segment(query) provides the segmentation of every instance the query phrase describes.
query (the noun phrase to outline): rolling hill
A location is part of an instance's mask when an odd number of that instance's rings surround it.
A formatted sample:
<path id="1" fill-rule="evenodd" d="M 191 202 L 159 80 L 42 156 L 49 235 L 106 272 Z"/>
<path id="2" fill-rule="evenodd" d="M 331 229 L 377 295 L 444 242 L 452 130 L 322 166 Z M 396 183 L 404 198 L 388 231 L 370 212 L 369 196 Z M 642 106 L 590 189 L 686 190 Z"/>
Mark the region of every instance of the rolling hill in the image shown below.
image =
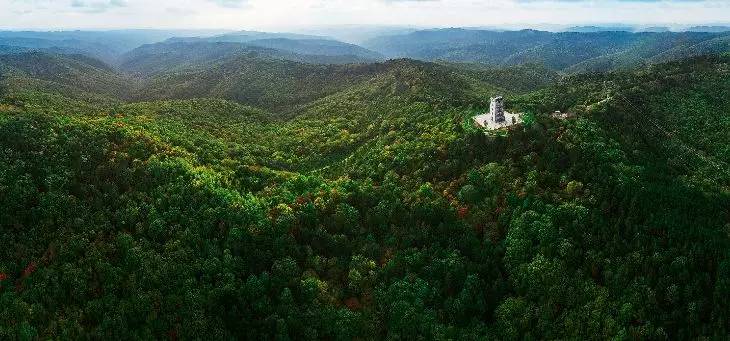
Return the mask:
<path id="1" fill-rule="evenodd" d="M 203 41 L 208 42 L 218 42 L 243 43 L 257 40 L 278 39 L 301 40 L 320 40 L 324 38 L 323 36 L 290 33 L 262 32 L 258 31 L 245 31 L 230 32 L 218 35 L 204 37 L 198 36 L 179 36 L 168 39 L 167 42 L 199 42 Z"/>
<path id="2" fill-rule="evenodd" d="M 275 40 L 263 41 L 259 44 L 220 42 L 170 42 L 144 45 L 123 55 L 119 67 L 123 71 L 145 77 L 161 73 L 194 68 L 206 67 L 242 56 L 278 59 L 313 64 L 343 64 L 371 62 L 378 59 L 376 55 L 355 51 L 349 46 L 342 47 L 343 42 L 333 45 L 328 41 L 322 42 L 313 40 L 314 45 L 288 40 Z M 283 45 L 293 45 L 300 48 L 288 48 Z M 301 53 L 292 51 L 298 49 Z"/>
<path id="3" fill-rule="evenodd" d="M 406 59 L 358 65 L 315 65 L 236 50 L 230 43 L 212 43 L 221 49 L 185 51 L 186 41 L 176 47 L 146 46 L 126 67 L 146 77 L 130 77 L 87 57 L 35 53 L 0 55 L 3 84 L 13 91 L 0 90 L 0 175 L 0 338 L 141 339 L 432 339 L 721 339 L 728 334 L 730 271 L 728 137 L 730 56 L 699 57 L 621 71 L 560 76 L 555 70 L 531 63 L 505 69 L 477 64 L 436 63 Z M 471 117 L 485 108 L 494 94 L 506 94 L 510 110 L 526 112 L 526 123 L 507 132 L 487 134 L 471 125 Z M 545 32 L 508 33 L 526 41 L 539 41 Z M 555 109 L 576 113 L 576 118 L 561 121 L 550 116 Z M 618 51 L 631 44 L 629 35 L 615 41 L 603 36 Z M 564 42 L 545 47 L 545 60 L 553 60 Z M 130 87 L 133 95 L 105 102 L 94 98 L 123 94 Z M 585 55 L 605 53 L 606 46 L 596 46 Z M 590 40 L 576 39 L 576 46 L 591 46 Z M 532 62 L 534 55 L 526 54 L 519 60 Z"/>
<path id="4" fill-rule="evenodd" d="M 374 52 L 353 44 L 349 44 L 333 40 L 317 39 L 303 39 L 297 40 L 281 38 L 275 39 L 265 39 L 253 40 L 246 43 L 248 45 L 274 49 L 305 55 L 324 56 L 349 56 L 355 58 L 360 58 L 361 61 L 367 61 L 372 62 L 382 60 L 383 56 L 378 53 Z"/>
<path id="5" fill-rule="evenodd" d="M 373 39 L 363 44 L 367 48 L 380 52 L 389 57 L 405 57 L 432 61 L 439 60 L 453 62 L 476 62 L 504 66 L 528 63 L 541 63 L 553 69 L 571 72 L 602 71 L 632 68 L 657 62 L 664 62 L 689 56 L 691 50 L 700 49 L 695 55 L 728 51 L 725 43 L 728 33 L 687 32 L 641 32 L 635 33 L 623 31 L 573 32 L 554 33 L 530 30 L 502 32 L 458 29 L 441 29 L 416 32 L 404 35 L 388 36 Z"/>
<path id="6" fill-rule="evenodd" d="M 109 64 L 116 64 L 121 55 L 144 44 L 159 42 L 172 37 L 184 35 L 202 35 L 206 36 L 221 33 L 221 31 L 193 30 L 114 30 L 112 31 L 51 31 L 47 32 L 39 31 L 0 31 L 0 45 L 11 46 L 37 51 L 49 51 L 53 50 L 67 54 L 81 54 L 101 60 Z"/>
<path id="7" fill-rule="evenodd" d="M 288 33 L 276 33 L 249 31 L 243 31 L 210 37 L 172 38 L 165 42 L 190 42 L 197 43 L 202 42 L 225 43 L 239 43 L 259 47 L 270 48 L 302 55 L 329 56 L 352 56 L 360 58 L 364 61 L 374 61 L 382 59 L 382 55 L 359 46 L 319 36 Z"/>
<path id="8" fill-rule="evenodd" d="M 282 113 L 295 114 L 295 109 L 310 102 L 383 76 L 397 69 L 414 67 L 413 79 L 391 84 L 396 92 L 422 86 L 417 76 L 421 67 L 440 74 L 441 82 L 430 85 L 444 87 L 458 78 L 461 85 L 439 91 L 456 95 L 466 84 L 499 90 L 503 93 L 520 93 L 544 87 L 557 77 L 556 73 L 546 70 L 538 65 L 527 65 L 504 70 L 476 65 L 439 65 L 409 60 L 395 60 L 383 63 L 338 65 L 311 63 L 312 56 L 302 56 L 265 48 L 252 47 L 235 43 L 163 43 L 143 46 L 126 55 L 119 70 L 100 61 L 80 55 L 57 55 L 35 52 L 1 55 L 0 60 L 6 69 L 5 76 L 19 94 L 24 87 L 80 98 L 86 96 L 101 96 L 111 100 L 133 100 L 216 98 L 229 100 Z M 299 58 L 308 59 L 304 63 Z"/>
<path id="9" fill-rule="evenodd" d="M 317 65 L 273 58 L 256 54 L 247 54 L 222 60 L 218 63 L 160 74 L 145 80 L 134 98 L 141 100 L 160 99 L 187 99 L 199 97 L 209 97 L 225 99 L 273 111 L 294 114 L 298 107 L 307 103 L 389 74 L 402 69 L 411 70 L 413 74 L 405 73 L 399 78 L 404 80 L 391 84 L 395 93 L 423 86 L 422 82 L 428 80 L 430 86 L 439 88 L 439 94 L 434 94 L 432 98 L 443 98 L 443 94 L 450 94 L 445 98 L 453 98 L 470 86 L 500 89 L 502 93 L 518 93 L 546 86 L 548 81 L 558 75 L 542 72 L 538 66 L 524 66 L 508 71 L 483 68 L 477 71 L 455 66 L 447 66 L 410 60 L 392 60 L 384 63 L 339 65 Z M 434 76 L 424 78 L 418 75 L 422 72 L 439 74 L 440 81 L 434 82 Z M 542 78 L 534 79 L 538 72 Z"/>
<path id="10" fill-rule="evenodd" d="M 101 101 L 127 98 L 135 86 L 134 82 L 125 76 L 118 73 L 109 66 L 98 60 L 81 55 L 61 55 L 38 52 L 25 52 L 0 55 L 0 80 L 7 91 L 14 93 L 22 93 L 31 90 L 48 93 L 62 94 L 69 97 L 80 98 L 92 95 L 94 100 Z"/>

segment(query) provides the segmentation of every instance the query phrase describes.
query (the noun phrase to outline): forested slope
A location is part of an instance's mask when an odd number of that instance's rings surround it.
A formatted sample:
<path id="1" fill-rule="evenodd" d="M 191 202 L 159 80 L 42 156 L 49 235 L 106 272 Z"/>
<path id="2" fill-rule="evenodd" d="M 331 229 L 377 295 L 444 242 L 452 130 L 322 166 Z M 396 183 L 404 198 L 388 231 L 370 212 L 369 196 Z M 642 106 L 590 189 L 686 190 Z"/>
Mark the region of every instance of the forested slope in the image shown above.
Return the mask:
<path id="1" fill-rule="evenodd" d="M 6 91 L 20 94 L 34 91 L 48 95 L 49 94 L 60 95 L 77 99 L 84 99 L 93 103 L 107 102 L 128 97 L 135 85 L 132 81 L 125 76 L 118 73 L 105 64 L 97 60 L 80 55 L 60 55 L 41 52 L 25 52 L 0 55 L 0 79 Z"/>
<path id="2" fill-rule="evenodd" d="M 726 95 L 730 90 L 728 57 L 698 57 L 693 59 L 658 65 L 639 71 L 614 73 L 606 75 L 580 75 L 564 79 L 557 85 L 525 96 L 519 105 L 538 111 L 545 111 L 551 108 L 576 112 L 592 112 L 596 120 L 608 130 L 618 131 L 616 137 L 632 146 L 645 144 L 650 146 L 652 153 L 633 151 L 636 158 L 642 160 L 654 159 L 661 163 L 667 163 L 681 175 L 695 174 L 695 181 L 703 183 L 709 188 L 720 186 L 723 191 L 728 191 L 727 173 L 730 162 L 726 131 L 730 126 L 730 104 Z"/>
<path id="3" fill-rule="evenodd" d="M 142 46 L 127 53 L 121 57 L 120 70 L 127 72 L 143 77 L 149 77 L 164 73 L 174 72 L 192 68 L 202 68 L 225 62 L 231 59 L 243 56 L 276 59 L 312 64 L 349 64 L 371 62 L 380 59 L 369 55 L 361 56 L 356 52 L 345 49 L 339 52 L 318 51 L 318 44 L 306 51 L 294 52 L 281 45 L 287 45 L 286 41 L 273 40 L 258 44 L 223 42 L 202 42 L 198 41 L 186 42 L 167 42 Z M 334 45 L 333 49 L 337 50 L 340 46 Z M 304 43 L 294 42 L 295 46 Z"/>
<path id="4" fill-rule="evenodd" d="M 618 338 L 655 339 L 722 338 L 729 333 L 730 306 L 725 297 L 730 288 L 730 199 L 727 170 L 728 57 L 692 59 L 631 72 L 571 76 L 539 91 L 517 73 L 511 90 L 488 84 L 486 79 L 508 75 L 481 70 L 458 72 L 449 66 L 405 60 L 362 66 L 315 66 L 282 61 L 241 59 L 156 83 L 164 100 L 97 105 L 57 95 L 51 102 L 43 91 L 3 92 L 0 107 L 0 301 L 0 338 L 345 339 L 421 338 L 426 339 L 565 339 Z M 469 119 L 497 93 L 506 93 L 511 107 L 531 112 L 529 122 L 505 134 L 486 134 L 472 126 Z M 547 115 L 555 109 L 577 112 L 577 119 L 558 121 Z M 679 153 L 687 146 L 701 155 L 698 159 Z M 290 116 L 267 111 L 276 107 L 297 112 Z M 672 136 L 640 122 L 656 122 Z"/>
<path id="5" fill-rule="evenodd" d="M 562 32 L 556 33 L 530 30 L 514 31 L 493 31 L 452 28 L 448 29 L 426 30 L 400 35 L 378 37 L 364 43 L 365 47 L 380 52 L 389 57 L 412 58 L 431 61 L 472 62 L 503 66 L 518 65 L 529 63 L 543 64 L 552 69 L 573 73 L 591 71 L 604 71 L 630 69 L 660 62 L 665 62 L 695 56 L 728 51 L 728 32 L 642 32 L 636 33 L 610 30 L 581 32 Z"/>
<path id="6" fill-rule="evenodd" d="M 208 67 L 187 69 L 183 71 L 167 73 L 153 77 L 140 88 L 136 97 L 140 99 L 186 99 L 200 97 L 210 97 L 226 99 L 274 111 L 286 111 L 297 105 L 301 105 L 367 82 L 373 79 L 397 72 L 403 76 L 392 84 L 396 92 L 415 87 L 430 85 L 439 87 L 439 93 L 434 94 L 433 98 L 451 96 L 450 91 L 459 92 L 459 88 L 448 89 L 453 78 L 467 79 L 471 82 L 480 83 L 480 81 L 455 70 L 444 69 L 428 63 L 409 60 L 394 60 L 383 63 L 340 65 L 315 65 L 251 55 L 241 55 Z M 443 79 L 423 78 L 420 71 L 431 72 L 431 76 L 437 76 Z"/>

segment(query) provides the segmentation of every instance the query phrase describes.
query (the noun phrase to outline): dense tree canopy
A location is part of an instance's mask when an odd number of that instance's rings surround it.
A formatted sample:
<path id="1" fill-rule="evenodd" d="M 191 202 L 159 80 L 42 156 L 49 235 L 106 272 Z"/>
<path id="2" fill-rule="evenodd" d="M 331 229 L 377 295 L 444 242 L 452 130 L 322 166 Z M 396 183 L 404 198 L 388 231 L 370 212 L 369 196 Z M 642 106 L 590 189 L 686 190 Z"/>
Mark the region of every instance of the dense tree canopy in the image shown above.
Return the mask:
<path id="1" fill-rule="evenodd" d="M 485 80 L 509 78 L 503 72 L 402 60 L 374 65 L 324 67 L 244 58 L 238 61 L 282 81 L 230 87 L 243 95 L 213 96 L 207 91 L 184 97 L 149 94 L 161 100 L 136 103 L 109 91 L 120 79 L 113 71 L 58 57 L 74 73 L 61 77 L 1 61 L 13 75 L 4 77 L 0 98 L 0 308 L 0 338 L 5 339 L 412 339 L 654 339 L 725 338 L 730 332 L 730 235 L 729 64 L 728 57 L 703 57 L 630 72 L 576 75 L 529 94 L 540 82 L 515 78 L 493 86 Z M 506 93 L 512 109 L 530 112 L 534 119 L 503 134 L 486 134 L 469 123 L 470 117 L 498 92 Z M 112 81 L 71 85 L 77 72 L 114 75 Z M 203 79 L 223 80 L 213 76 L 239 69 L 227 63 L 212 71 L 195 70 Z M 74 86 L 73 93 L 56 86 L 18 86 L 17 79 Z M 555 120 L 548 115 L 555 109 L 577 113 L 573 120 Z M 516 72 L 514 77 L 531 77 L 534 72 Z M 195 78 L 184 85 L 196 90 Z"/>

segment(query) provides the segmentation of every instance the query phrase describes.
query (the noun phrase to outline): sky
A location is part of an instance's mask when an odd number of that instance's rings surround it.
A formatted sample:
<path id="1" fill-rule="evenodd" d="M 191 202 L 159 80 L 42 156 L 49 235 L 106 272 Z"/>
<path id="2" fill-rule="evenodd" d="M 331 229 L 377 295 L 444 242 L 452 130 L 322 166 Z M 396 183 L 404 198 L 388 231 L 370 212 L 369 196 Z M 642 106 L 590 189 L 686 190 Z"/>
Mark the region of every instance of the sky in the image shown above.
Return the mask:
<path id="1" fill-rule="evenodd" d="M 195 29 L 201 28 L 267 30 L 284 31 L 316 26 L 361 25 L 376 25 L 426 27 L 453 27 L 534 26 L 542 24 L 575 25 L 618 23 L 648 25 L 669 25 L 730 24 L 730 0 L 0 0 L 0 29 L 111 29 L 134 28 Z"/>

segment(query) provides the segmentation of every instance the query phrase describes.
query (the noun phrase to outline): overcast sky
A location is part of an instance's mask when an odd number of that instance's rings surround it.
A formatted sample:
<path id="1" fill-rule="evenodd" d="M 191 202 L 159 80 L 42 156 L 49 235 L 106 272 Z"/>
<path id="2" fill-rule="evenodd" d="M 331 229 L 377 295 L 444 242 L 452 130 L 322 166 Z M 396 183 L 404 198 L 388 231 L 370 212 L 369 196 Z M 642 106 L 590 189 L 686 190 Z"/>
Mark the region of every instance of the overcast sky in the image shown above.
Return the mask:
<path id="1" fill-rule="evenodd" d="M 305 27 L 350 24 L 425 26 L 432 27 L 537 24 L 585 24 L 596 23 L 683 24 L 730 23 L 730 0 L 0 0 L 0 29 L 92 29 L 135 28 L 215 28 L 285 30 Z"/>

